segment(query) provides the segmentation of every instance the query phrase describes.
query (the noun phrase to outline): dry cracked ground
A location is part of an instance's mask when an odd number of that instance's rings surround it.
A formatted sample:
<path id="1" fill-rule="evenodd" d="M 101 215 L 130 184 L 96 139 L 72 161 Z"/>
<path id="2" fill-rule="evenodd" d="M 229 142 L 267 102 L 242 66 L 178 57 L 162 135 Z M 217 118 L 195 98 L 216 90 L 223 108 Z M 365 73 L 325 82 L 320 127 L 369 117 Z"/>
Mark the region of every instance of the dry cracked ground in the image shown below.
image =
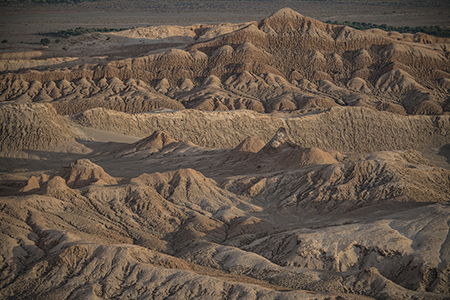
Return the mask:
<path id="1" fill-rule="evenodd" d="M 421 34 L 404 34 L 374 30 L 359 31 L 345 26 L 326 24 L 285 8 L 260 21 L 235 24 L 145 27 L 109 34 L 93 33 L 71 38 L 41 51 L 0 53 L 0 299 L 450 299 L 450 40 Z"/>

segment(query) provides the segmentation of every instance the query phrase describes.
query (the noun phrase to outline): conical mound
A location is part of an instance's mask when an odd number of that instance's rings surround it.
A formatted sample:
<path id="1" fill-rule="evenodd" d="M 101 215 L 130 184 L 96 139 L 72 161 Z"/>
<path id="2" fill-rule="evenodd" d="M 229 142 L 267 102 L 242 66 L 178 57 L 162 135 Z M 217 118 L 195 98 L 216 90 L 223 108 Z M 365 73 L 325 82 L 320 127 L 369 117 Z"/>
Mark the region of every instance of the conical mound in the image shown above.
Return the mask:
<path id="1" fill-rule="evenodd" d="M 289 135 L 287 131 L 284 127 L 281 127 L 272 138 L 259 152 L 262 153 L 273 153 L 282 151 L 284 149 L 288 148 L 292 148 L 299 147 Z"/>
<path id="2" fill-rule="evenodd" d="M 296 144 L 285 128 L 280 127 L 274 136 L 262 149 L 247 161 L 251 166 L 251 168 L 255 167 L 257 171 L 271 172 L 290 169 L 294 167 L 318 164 L 330 164 L 337 163 L 337 161 L 330 153 L 318 148 L 303 148 Z"/>
<path id="3" fill-rule="evenodd" d="M 152 135 L 149 136 L 134 143 L 127 147 L 128 149 L 132 149 L 132 151 L 140 151 L 150 149 L 156 151 L 158 151 L 162 149 L 169 144 L 177 142 L 176 140 L 166 133 L 162 131 L 154 131 Z"/>
<path id="4" fill-rule="evenodd" d="M 263 141 L 255 137 L 249 136 L 233 149 L 233 151 L 244 152 L 249 152 L 256 153 L 262 149 L 265 145 Z"/>
<path id="5" fill-rule="evenodd" d="M 179 169 L 179 170 L 162 173 L 143 174 L 136 178 L 132 179 L 132 183 L 142 184 L 153 187 L 163 197 L 177 204 L 188 203 L 199 206 L 206 211 L 215 212 L 220 208 L 224 206 L 229 206 L 241 201 L 233 194 L 220 188 L 214 180 L 206 177 L 201 173 L 192 169 Z"/>
<path id="6" fill-rule="evenodd" d="M 75 188 L 79 188 L 95 183 L 111 185 L 114 185 L 118 183 L 116 178 L 113 177 L 106 173 L 103 168 L 93 163 L 87 159 L 80 159 L 70 164 L 68 167 L 63 168 L 55 175 L 62 177 L 66 182 L 68 187 Z"/>

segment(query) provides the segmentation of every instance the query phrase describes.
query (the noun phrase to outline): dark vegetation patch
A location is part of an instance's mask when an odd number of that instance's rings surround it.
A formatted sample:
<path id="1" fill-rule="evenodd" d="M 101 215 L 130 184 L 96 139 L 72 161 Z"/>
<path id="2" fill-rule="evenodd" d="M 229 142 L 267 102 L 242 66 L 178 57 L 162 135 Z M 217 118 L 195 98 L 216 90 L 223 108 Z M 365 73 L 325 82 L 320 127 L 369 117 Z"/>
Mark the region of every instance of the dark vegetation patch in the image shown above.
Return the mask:
<path id="1" fill-rule="evenodd" d="M 122 31 L 130 29 L 134 29 L 136 27 L 128 28 L 90 28 L 78 27 L 74 29 L 62 30 L 61 30 L 54 32 L 47 33 L 44 35 L 49 35 L 55 37 L 67 38 L 93 32 L 103 32 L 101 33 L 115 32 Z"/>
<path id="2" fill-rule="evenodd" d="M 345 25 L 356 29 L 363 30 L 372 29 L 377 28 L 386 31 L 395 31 L 401 33 L 409 33 L 414 34 L 419 32 L 438 37 L 450 38 L 450 27 L 443 28 L 439 26 L 421 26 L 417 27 L 401 26 L 389 26 L 385 24 L 380 24 L 382 25 L 377 24 L 362 22 L 351 22 L 347 21 L 341 22 L 328 20 L 326 23 L 336 25 Z"/>

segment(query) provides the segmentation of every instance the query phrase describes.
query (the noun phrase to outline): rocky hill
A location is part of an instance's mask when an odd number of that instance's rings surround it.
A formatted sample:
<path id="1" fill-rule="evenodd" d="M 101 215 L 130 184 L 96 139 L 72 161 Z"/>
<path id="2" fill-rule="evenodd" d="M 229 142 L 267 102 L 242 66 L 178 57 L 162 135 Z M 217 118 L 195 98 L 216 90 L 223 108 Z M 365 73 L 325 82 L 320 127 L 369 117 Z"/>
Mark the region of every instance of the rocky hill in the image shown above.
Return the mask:
<path id="1" fill-rule="evenodd" d="M 176 26 L 160 26 L 105 34 L 95 33 L 69 38 L 64 44 L 27 58 L 19 53 L 3 54 L 0 93 L 0 101 L 17 102 L 51 102 L 60 114 L 71 114 L 95 107 L 101 107 L 132 113 L 148 111 L 157 108 L 177 109 L 190 108 L 210 111 L 219 110 L 249 109 L 260 112 L 320 110 L 336 106 L 363 106 L 371 109 L 399 114 L 417 114 L 436 115 L 448 113 L 450 109 L 449 97 L 450 77 L 449 48 L 450 40 L 421 34 L 403 34 L 375 29 L 360 31 L 349 27 L 322 23 L 286 8 L 261 21 L 239 24 Z M 96 59 L 83 63 L 83 57 L 96 55 Z M 116 52 L 123 44 L 129 47 Z M 111 55 L 104 59 L 98 59 L 102 55 Z M 48 57 L 60 57 L 57 61 Z"/>
<path id="2" fill-rule="evenodd" d="M 13 196 L 2 197 L 2 275 L 1 296 L 6 299 L 55 297 L 59 299 L 92 298 L 120 298 L 211 297 L 219 299 L 248 296 L 287 299 L 386 299 L 446 299 L 448 295 L 448 233 L 450 189 L 450 171 L 432 166 L 418 151 L 389 151 L 363 156 L 349 155 L 298 146 L 282 127 L 269 142 L 257 152 L 234 149 L 210 149 L 179 142 L 165 133 L 159 132 L 128 146 L 91 155 L 92 160 L 80 159 L 53 173 L 30 178 L 25 186 Z M 128 152 L 123 156 L 116 156 L 126 148 Z M 131 168 L 138 177 L 126 171 Z"/>
<path id="3" fill-rule="evenodd" d="M 414 35 L 374 30 L 360 31 L 343 26 L 322 23 L 285 8 L 260 21 L 235 24 L 148 27 L 107 34 L 96 33 L 74 37 L 40 52 L 1 53 L 0 61 L 0 282 L 0 299 L 406 299 L 450 299 L 450 90 L 449 40 L 418 34 Z"/>

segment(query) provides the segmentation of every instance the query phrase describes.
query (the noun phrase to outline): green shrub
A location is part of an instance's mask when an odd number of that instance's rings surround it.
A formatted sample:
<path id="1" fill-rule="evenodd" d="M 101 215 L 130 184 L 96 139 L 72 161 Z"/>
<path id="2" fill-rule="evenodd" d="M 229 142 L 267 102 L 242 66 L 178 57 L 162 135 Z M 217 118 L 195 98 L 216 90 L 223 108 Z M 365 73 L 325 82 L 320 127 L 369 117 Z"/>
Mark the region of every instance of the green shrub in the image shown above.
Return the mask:
<path id="1" fill-rule="evenodd" d="M 50 40 L 48 38 L 45 38 L 41 39 L 40 43 L 44 46 L 46 46 L 50 44 Z"/>

